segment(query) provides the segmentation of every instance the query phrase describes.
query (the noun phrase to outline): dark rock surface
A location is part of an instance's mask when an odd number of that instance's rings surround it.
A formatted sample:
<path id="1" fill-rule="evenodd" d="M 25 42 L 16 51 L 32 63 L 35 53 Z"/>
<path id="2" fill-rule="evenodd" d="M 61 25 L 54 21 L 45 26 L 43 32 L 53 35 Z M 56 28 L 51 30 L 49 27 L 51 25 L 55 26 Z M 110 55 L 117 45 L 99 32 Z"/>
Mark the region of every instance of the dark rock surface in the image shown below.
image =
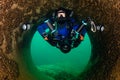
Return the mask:
<path id="1" fill-rule="evenodd" d="M 31 59 L 30 52 L 30 43 L 36 27 L 32 27 L 29 31 L 22 31 L 20 27 L 22 26 L 20 25 L 27 22 L 32 23 L 37 23 L 38 19 L 46 14 L 49 10 L 58 8 L 58 7 L 62 6 L 66 8 L 73 9 L 75 13 L 75 14 L 80 17 L 77 18 L 82 19 L 89 16 L 98 24 L 104 24 L 105 28 L 105 32 L 100 32 L 94 33 L 88 32 L 91 40 L 92 46 L 92 50 L 93 56 L 92 54 L 91 60 L 85 72 L 76 78 L 74 79 L 77 80 L 119 80 L 120 78 L 120 49 L 120 20 L 120 1 L 118 0 L 58 0 L 8 0 L 1 0 L 0 3 L 0 80 L 42 80 L 43 76 L 39 76 L 41 75 L 34 66 Z M 50 79 L 45 79 L 45 77 L 44 76 L 44 80 L 48 80 Z"/>

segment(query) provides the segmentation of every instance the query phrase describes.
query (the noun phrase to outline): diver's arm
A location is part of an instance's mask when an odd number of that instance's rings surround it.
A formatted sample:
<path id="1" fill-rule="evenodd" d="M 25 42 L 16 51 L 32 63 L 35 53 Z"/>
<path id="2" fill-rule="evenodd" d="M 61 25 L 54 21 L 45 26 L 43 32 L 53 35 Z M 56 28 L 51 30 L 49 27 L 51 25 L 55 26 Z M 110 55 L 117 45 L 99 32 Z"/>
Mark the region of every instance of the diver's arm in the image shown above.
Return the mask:
<path id="1" fill-rule="evenodd" d="M 48 27 L 46 23 L 42 23 L 44 24 L 39 25 L 37 29 L 41 36 L 43 36 L 46 41 L 47 39 L 48 32 L 47 34 L 48 29 L 47 31 Z"/>
<path id="2" fill-rule="evenodd" d="M 80 40 L 83 40 L 86 33 L 87 32 L 85 27 L 83 27 L 80 33 L 80 34 L 79 38 L 80 36 Z"/>
<path id="3" fill-rule="evenodd" d="M 86 22 L 82 20 L 81 25 L 76 24 L 74 25 L 72 30 L 71 33 L 71 34 L 74 38 L 72 39 L 78 39 L 79 38 L 81 40 L 85 39 L 84 38 L 84 36 L 86 32 L 86 28 L 84 27 L 88 24 Z"/>
<path id="4" fill-rule="evenodd" d="M 89 18 L 82 20 L 82 24 L 81 25 L 76 32 L 76 34 L 77 32 L 79 36 L 77 36 L 81 39 L 79 40 L 83 40 L 84 38 L 84 36 L 87 31 L 86 29 L 90 26 L 89 30 L 90 29 L 90 27 L 92 32 L 96 32 L 96 26 L 94 22 L 92 21 L 90 17 Z"/>

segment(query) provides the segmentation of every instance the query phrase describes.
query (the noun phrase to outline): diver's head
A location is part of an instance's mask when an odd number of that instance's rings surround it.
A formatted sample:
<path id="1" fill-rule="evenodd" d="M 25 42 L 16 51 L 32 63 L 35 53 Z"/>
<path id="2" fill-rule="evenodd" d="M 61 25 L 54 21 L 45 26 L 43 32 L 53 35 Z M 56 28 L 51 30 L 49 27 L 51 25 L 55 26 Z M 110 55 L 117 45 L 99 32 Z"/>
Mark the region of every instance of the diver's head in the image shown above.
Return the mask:
<path id="1" fill-rule="evenodd" d="M 65 11 L 61 10 L 60 10 L 58 11 L 57 12 L 57 16 L 58 20 L 60 18 L 66 18 L 66 14 Z"/>
<path id="2" fill-rule="evenodd" d="M 57 22 L 61 24 L 63 24 L 67 19 L 66 15 L 67 17 L 66 12 L 64 8 L 61 8 L 57 10 L 56 14 Z"/>

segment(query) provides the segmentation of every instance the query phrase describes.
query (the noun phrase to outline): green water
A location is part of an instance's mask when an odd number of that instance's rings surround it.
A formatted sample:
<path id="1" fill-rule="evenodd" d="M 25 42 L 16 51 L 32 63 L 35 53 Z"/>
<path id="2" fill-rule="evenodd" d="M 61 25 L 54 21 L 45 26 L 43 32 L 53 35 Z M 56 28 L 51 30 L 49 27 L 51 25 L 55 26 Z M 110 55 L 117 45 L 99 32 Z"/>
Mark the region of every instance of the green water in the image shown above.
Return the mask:
<path id="1" fill-rule="evenodd" d="M 37 31 L 36 32 L 32 40 L 31 47 L 31 53 L 32 59 L 34 63 L 39 70 L 43 72 L 50 71 L 54 73 L 54 74 L 58 74 L 60 72 L 58 71 L 63 71 L 69 73 L 73 75 L 77 75 L 81 73 L 85 68 L 88 63 L 89 60 L 91 55 L 91 45 L 90 40 L 87 34 L 85 36 L 84 41 L 82 41 L 80 45 L 76 48 L 72 49 L 69 53 L 65 54 L 61 52 L 58 48 L 52 46 L 43 39 Z"/>

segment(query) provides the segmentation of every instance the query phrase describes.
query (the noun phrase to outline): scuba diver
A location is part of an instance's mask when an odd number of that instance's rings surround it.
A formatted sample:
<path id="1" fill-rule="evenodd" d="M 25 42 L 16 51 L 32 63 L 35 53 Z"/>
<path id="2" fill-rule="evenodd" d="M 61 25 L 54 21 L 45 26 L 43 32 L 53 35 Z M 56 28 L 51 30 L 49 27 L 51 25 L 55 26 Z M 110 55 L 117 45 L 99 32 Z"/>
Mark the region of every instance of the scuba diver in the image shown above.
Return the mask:
<path id="1" fill-rule="evenodd" d="M 58 48 L 64 53 L 68 53 L 72 48 L 76 48 L 84 38 L 86 31 L 85 25 L 86 27 L 90 21 L 92 22 L 90 23 L 93 23 L 93 32 L 94 30 L 95 32 L 96 28 L 94 28 L 95 27 L 94 22 L 91 21 L 91 19 L 90 18 L 85 20 L 81 20 L 83 21 L 80 23 L 77 22 L 73 17 L 73 11 L 63 8 L 58 8 L 60 9 L 55 10 L 50 18 L 44 21 L 44 23 L 40 24 L 37 29 L 40 34 L 47 42 L 53 46 L 57 47 Z"/>

